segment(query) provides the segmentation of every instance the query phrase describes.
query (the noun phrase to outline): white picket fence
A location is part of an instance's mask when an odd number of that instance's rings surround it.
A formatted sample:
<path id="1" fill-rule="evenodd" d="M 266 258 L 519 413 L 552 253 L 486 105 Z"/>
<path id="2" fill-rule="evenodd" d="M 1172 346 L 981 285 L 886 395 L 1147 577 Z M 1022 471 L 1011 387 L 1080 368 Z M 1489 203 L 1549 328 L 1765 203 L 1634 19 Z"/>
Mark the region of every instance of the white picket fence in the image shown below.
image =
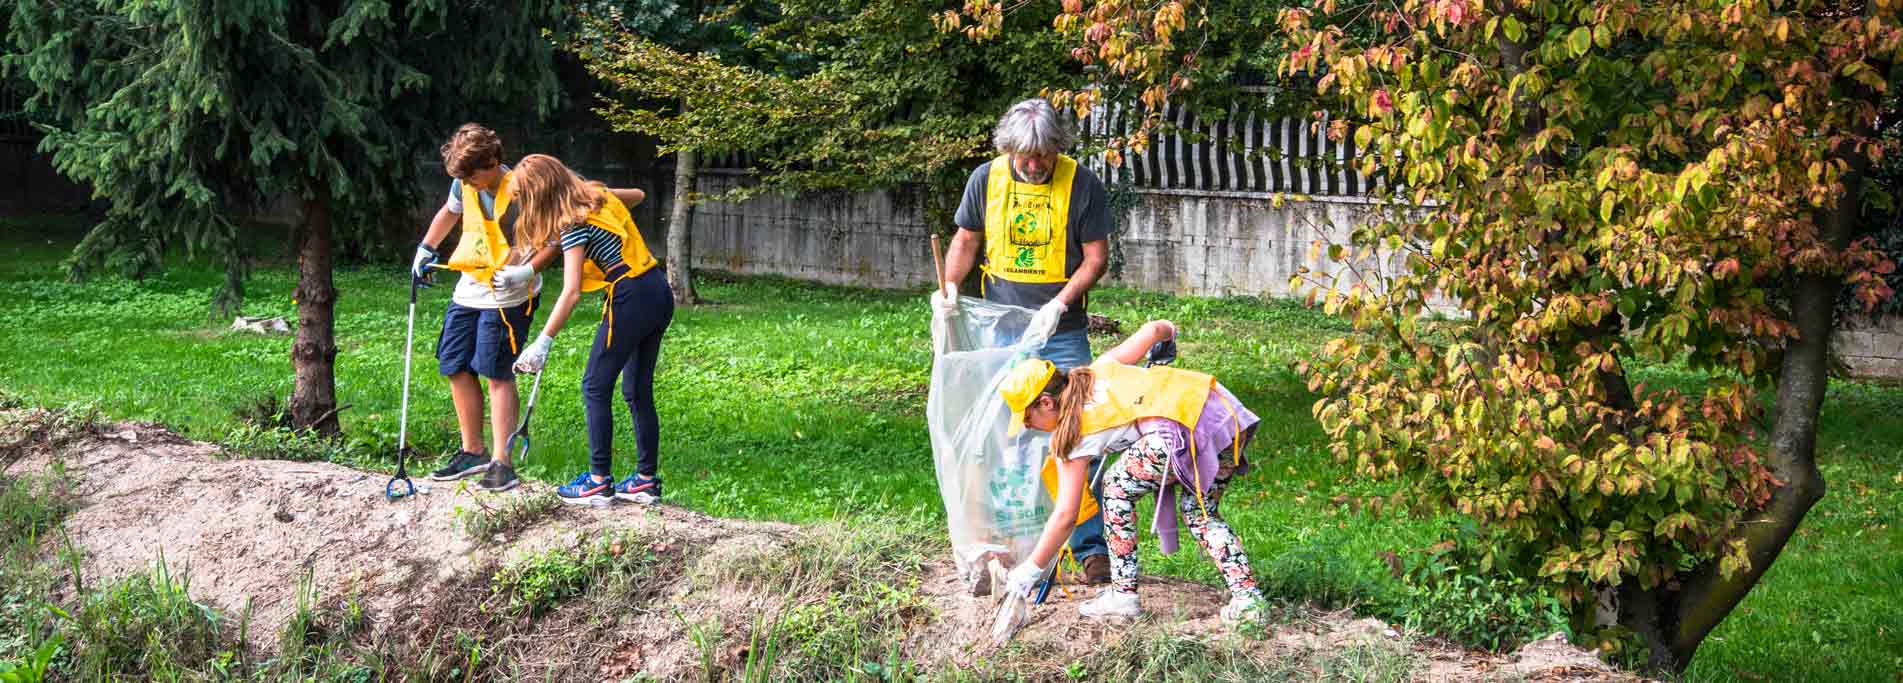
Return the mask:
<path id="1" fill-rule="evenodd" d="M 1280 193 L 1327 197 L 1360 197 L 1368 192 L 1370 183 L 1353 169 L 1356 152 L 1352 139 L 1330 140 L 1325 134 L 1328 118 L 1264 117 L 1235 108 L 1218 116 L 1173 105 L 1164 111 L 1165 126 L 1144 155 L 1126 155 L 1112 168 L 1101 154 L 1089 156 L 1083 163 L 1111 186 L 1127 183 L 1136 191 L 1264 197 Z M 1101 106 L 1083 122 L 1089 139 L 1104 140 L 1134 125 L 1122 108 Z M 702 170 L 722 174 L 746 174 L 754 163 L 752 155 L 743 152 L 706 155 Z M 1245 92 L 1267 95 L 1266 89 L 1245 88 Z"/>

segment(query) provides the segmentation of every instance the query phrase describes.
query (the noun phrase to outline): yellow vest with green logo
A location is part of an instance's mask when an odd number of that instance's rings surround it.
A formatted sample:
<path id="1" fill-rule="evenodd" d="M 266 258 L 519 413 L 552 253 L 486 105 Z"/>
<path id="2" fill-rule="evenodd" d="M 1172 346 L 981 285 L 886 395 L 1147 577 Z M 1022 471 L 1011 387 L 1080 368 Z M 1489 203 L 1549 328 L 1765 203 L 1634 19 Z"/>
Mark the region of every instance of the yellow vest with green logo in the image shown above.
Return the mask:
<path id="1" fill-rule="evenodd" d="M 1080 434 L 1087 435 L 1127 425 L 1139 419 L 1157 417 L 1170 419 L 1193 431 L 1199 421 L 1205 404 L 1215 385 L 1215 378 L 1209 374 L 1163 366 L 1137 367 L 1102 358 L 1090 366 L 1094 374 L 1093 398 L 1081 416 Z M 1045 462 L 1041 476 L 1048 493 L 1055 499 L 1058 494 L 1056 454 Z M 1075 524 L 1080 524 L 1098 514 L 1098 503 L 1086 488 Z"/>
<path id="2" fill-rule="evenodd" d="M 494 291 L 493 277 L 498 270 L 510 262 L 510 246 L 500 227 L 500 218 L 505 215 L 512 199 L 512 175 L 504 174 L 496 191 L 493 215 L 485 215 L 480 200 L 480 192 L 469 182 L 460 183 L 463 208 L 461 237 L 446 264 L 447 268 L 465 273 Z M 512 353 L 518 353 L 515 332 L 504 314 L 501 319 L 510 332 L 508 339 Z M 531 298 L 529 311 L 532 315 L 533 302 Z"/>
<path id="3" fill-rule="evenodd" d="M 1046 184 L 1031 184 L 1018 181 L 1013 177 L 1010 156 L 1004 155 L 992 160 L 987 179 L 985 217 L 986 261 L 982 269 L 987 275 L 1018 283 L 1062 283 L 1068 281 L 1067 260 L 1069 202 L 1078 162 L 1067 156 L 1059 154 L 1050 179 Z"/>
<path id="4" fill-rule="evenodd" d="M 446 264 L 449 269 L 467 273 L 479 282 L 491 283 L 495 272 L 509 262 L 509 245 L 500 227 L 500 218 L 506 213 L 512 199 L 511 175 L 505 174 L 495 193 L 494 216 L 484 215 L 479 191 L 469 182 L 461 182 L 461 193 L 464 210 L 461 223 L 462 233 L 457 245 Z"/>

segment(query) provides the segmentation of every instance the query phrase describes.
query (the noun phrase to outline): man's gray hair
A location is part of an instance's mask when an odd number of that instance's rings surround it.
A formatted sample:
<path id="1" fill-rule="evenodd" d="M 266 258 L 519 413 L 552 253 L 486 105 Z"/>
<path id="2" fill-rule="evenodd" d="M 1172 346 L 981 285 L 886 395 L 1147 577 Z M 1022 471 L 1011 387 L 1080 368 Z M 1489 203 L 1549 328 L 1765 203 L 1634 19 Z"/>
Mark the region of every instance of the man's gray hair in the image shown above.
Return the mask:
<path id="1" fill-rule="evenodd" d="M 1014 104 L 1000 119 L 994 131 L 993 140 L 996 150 L 1008 154 L 1036 154 L 1057 153 L 1068 149 L 1074 139 L 1072 129 L 1048 101 L 1042 98 L 1032 98 Z"/>

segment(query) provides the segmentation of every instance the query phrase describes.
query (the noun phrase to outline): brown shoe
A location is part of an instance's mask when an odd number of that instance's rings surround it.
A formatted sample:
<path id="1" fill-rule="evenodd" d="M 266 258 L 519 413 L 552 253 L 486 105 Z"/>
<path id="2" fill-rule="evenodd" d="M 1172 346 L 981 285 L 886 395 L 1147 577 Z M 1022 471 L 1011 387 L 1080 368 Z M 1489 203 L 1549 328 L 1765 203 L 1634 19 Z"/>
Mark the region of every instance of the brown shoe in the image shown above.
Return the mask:
<path id="1" fill-rule="evenodd" d="M 1107 583 L 1111 580 L 1110 563 L 1107 554 L 1099 554 L 1086 557 L 1081 561 L 1083 574 L 1083 584 L 1088 585 L 1098 585 Z"/>

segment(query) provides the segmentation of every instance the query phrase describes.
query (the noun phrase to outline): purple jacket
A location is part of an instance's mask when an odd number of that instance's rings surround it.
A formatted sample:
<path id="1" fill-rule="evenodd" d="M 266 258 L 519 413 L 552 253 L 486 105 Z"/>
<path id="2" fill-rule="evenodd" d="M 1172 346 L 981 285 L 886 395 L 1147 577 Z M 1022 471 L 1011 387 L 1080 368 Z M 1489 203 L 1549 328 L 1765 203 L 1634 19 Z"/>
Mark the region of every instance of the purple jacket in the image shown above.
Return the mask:
<path id="1" fill-rule="evenodd" d="M 1194 459 L 1188 446 L 1192 432 L 1179 423 L 1163 418 L 1150 418 L 1138 421 L 1139 432 L 1161 436 L 1167 442 L 1170 453 L 1170 475 L 1159 489 L 1152 529 L 1158 535 L 1161 552 L 1173 554 L 1178 548 L 1177 494 L 1181 485 L 1190 484 L 1195 488 L 1185 493 L 1194 496 L 1206 493 L 1226 459 L 1236 457 L 1229 451 L 1239 432 L 1246 432 L 1259 421 L 1259 417 L 1248 409 L 1225 387 L 1218 383 L 1213 388 L 1193 431 Z"/>

